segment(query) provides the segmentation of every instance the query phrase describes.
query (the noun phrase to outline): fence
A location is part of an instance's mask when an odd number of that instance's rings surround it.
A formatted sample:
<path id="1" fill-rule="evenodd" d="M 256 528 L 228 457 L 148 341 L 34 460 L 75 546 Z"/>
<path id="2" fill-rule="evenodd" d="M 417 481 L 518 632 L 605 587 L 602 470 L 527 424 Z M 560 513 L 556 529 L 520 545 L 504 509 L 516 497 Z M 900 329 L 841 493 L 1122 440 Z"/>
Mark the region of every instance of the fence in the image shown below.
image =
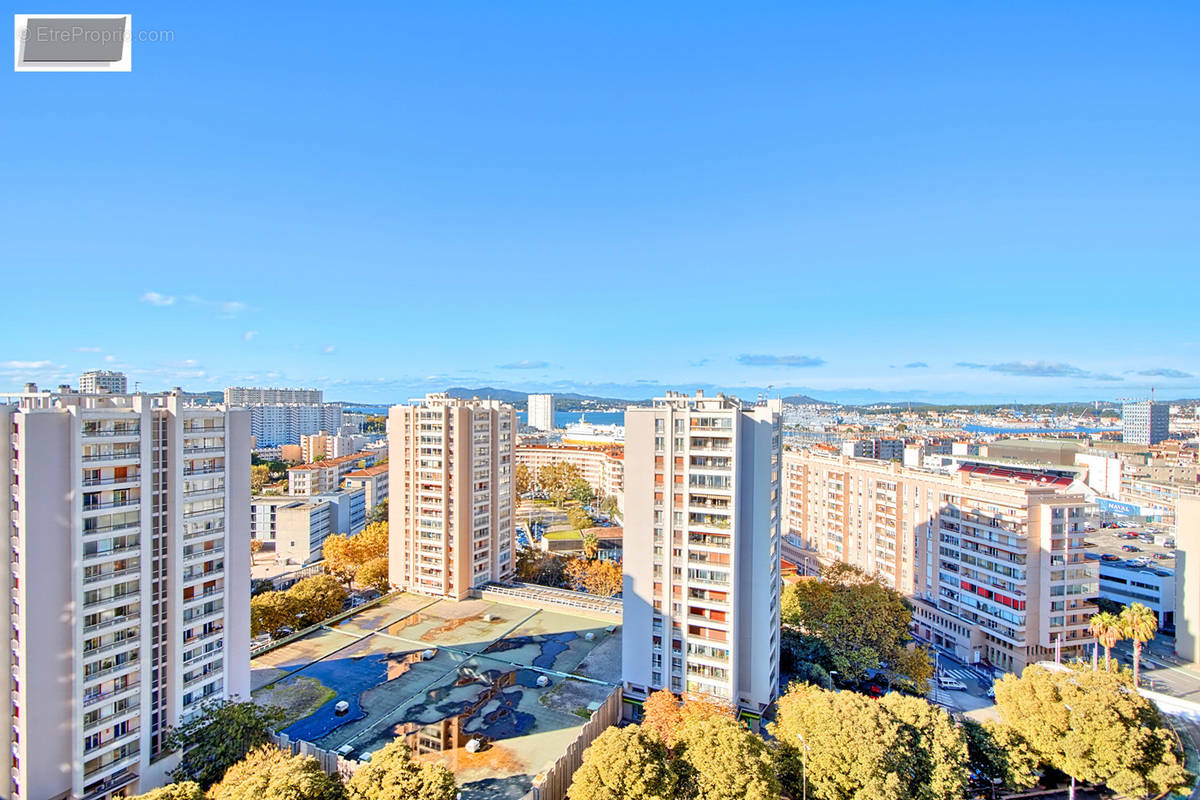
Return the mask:
<path id="1" fill-rule="evenodd" d="M 499 602 L 515 599 L 526 605 L 551 608 L 566 607 L 577 612 L 594 614 L 619 622 L 622 616 L 622 598 L 601 596 L 533 584 L 517 583 L 506 584 L 489 583 L 471 591 L 483 599 Z"/>
<path id="2" fill-rule="evenodd" d="M 563 800 L 574 775 L 581 763 L 584 750 L 605 730 L 615 724 L 621 716 L 622 692 L 620 687 L 615 687 L 613 691 L 580 731 L 576 738 L 549 769 L 535 777 L 532 789 L 521 800 Z"/>
<path id="3" fill-rule="evenodd" d="M 325 773 L 331 775 L 339 775 L 344 779 L 348 779 L 360 765 L 360 762 L 344 758 L 336 752 L 323 749 L 309 742 L 302 740 L 293 740 L 283 732 L 270 736 L 271 740 L 276 746 L 292 755 L 310 756 L 316 759 Z"/>

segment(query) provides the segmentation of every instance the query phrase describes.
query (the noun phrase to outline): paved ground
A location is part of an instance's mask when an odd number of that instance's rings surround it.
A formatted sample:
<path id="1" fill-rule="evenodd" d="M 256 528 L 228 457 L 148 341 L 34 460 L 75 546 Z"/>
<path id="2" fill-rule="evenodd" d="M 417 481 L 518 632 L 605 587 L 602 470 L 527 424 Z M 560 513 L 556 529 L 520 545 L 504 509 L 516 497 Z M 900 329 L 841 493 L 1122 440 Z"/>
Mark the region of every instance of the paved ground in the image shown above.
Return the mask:
<path id="1" fill-rule="evenodd" d="M 424 759 L 443 761 L 455 772 L 465 800 L 517 800 L 529 790 L 534 775 L 548 767 L 563 751 L 589 716 L 588 704 L 604 701 L 620 677 L 620 631 L 610 623 L 564 611 L 481 600 L 454 602 L 402 594 L 381 605 L 252 660 L 254 699 L 288 705 L 297 713 L 283 732 L 333 751 L 349 746 L 351 757 L 360 758 L 402 735 Z M 476 738 L 485 746 L 473 754 L 465 746 Z M 349 707 L 339 713 L 340 701 Z"/>

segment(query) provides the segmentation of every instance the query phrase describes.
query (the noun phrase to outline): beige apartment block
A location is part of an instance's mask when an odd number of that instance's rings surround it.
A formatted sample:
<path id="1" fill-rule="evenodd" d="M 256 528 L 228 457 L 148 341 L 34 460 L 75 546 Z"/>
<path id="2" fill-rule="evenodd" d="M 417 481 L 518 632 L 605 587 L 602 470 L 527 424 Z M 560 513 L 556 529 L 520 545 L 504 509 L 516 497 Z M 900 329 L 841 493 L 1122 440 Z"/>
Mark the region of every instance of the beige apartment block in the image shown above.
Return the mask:
<path id="1" fill-rule="evenodd" d="M 162 784 L 178 759 L 162 752 L 164 731 L 196 714 L 206 701 L 249 694 L 249 417 L 244 411 L 186 404 L 181 395 L 39 393 L 34 386 L 0 409 L 0 445 L 9 477 L 0 483 L 0 503 L 11 552 L 0 580 L 9 617 L 10 647 L 0 649 L 0 672 L 10 691 L 8 723 L 0 731 L 0 743 L 11 756 L 0 762 L 0 796 L 30 800 L 103 798 L 143 792 Z"/>
<path id="2" fill-rule="evenodd" d="M 514 567 L 515 439 L 517 424 L 514 408 L 499 401 L 451 398 L 444 394 L 429 394 L 422 400 L 390 408 L 388 423 L 389 461 L 389 491 L 396 495 L 389 500 L 390 580 L 396 586 L 418 593 L 462 599 L 473 587 L 510 578 Z"/>
<path id="3" fill-rule="evenodd" d="M 1068 479 L 996 467 L 950 473 L 903 467 L 899 463 L 834 455 L 808 449 L 784 453 L 784 557 L 811 575 L 824 563 L 840 561 L 857 566 L 914 600 L 914 631 L 923 638 L 946 647 L 968 663 L 985 663 L 1005 670 L 1020 671 L 1026 664 L 1061 655 L 1086 655 L 1092 640 L 1088 628 L 1098 590 L 1098 566 L 1085 557 L 1085 500 Z"/>
<path id="4" fill-rule="evenodd" d="M 752 405 L 729 397 L 669 393 L 646 408 L 631 407 L 626 411 L 623 628 L 623 678 L 626 697 L 635 704 L 657 689 L 703 693 L 732 702 L 754 723 L 777 700 L 779 679 L 780 507 L 781 403 L 777 400 Z"/>
<path id="5" fill-rule="evenodd" d="M 611 496 L 618 498 L 618 507 L 623 506 L 624 466 L 624 449 L 622 445 L 616 445 L 589 447 L 585 446 L 536 444 L 523 444 L 516 447 L 517 463 L 525 465 L 535 478 L 540 468 L 562 464 L 569 464 L 575 467 L 594 492 L 603 497 Z"/>

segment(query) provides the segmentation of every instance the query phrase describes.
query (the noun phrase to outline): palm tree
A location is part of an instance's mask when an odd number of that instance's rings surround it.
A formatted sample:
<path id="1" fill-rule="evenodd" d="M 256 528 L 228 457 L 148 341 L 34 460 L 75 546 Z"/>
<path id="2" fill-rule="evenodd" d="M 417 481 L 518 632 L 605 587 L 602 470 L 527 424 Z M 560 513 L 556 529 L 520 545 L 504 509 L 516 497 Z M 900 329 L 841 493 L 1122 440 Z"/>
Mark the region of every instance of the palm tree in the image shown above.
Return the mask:
<path id="1" fill-rule="evenodd" d="M 1109 612 L 1101 612 L 1092 616 L 1090 622 L 1090 631 L 1105 650 L 1105 662 L 1106 672 L 1110 667 L 1110 650 L 1122 637 L 1121 621 L 1117 615 Z"/>
<path id="2" fill-rule="evenodd" d="M 1138 603 L 1133 603 L 1122 610 L 1119 616 L 1119 620 L 1123 637 L 1131 639 L 1133 646 L 1134 668 L 1134 679 L 1135 687 L 1139 685 L 1140 665 L 1140 656 L 1143 644 L 1153 639 L 1158 626 L 1157 617 L 1155 613 L 1147 607 Z"/>
<path id="3" fill-rule="evenodd" d="M 599 550 L 599 541 L 596 533 L 588 533 L 583 536 L 583 547 L 585 558 L 592 560 L 598 556 Z"/>

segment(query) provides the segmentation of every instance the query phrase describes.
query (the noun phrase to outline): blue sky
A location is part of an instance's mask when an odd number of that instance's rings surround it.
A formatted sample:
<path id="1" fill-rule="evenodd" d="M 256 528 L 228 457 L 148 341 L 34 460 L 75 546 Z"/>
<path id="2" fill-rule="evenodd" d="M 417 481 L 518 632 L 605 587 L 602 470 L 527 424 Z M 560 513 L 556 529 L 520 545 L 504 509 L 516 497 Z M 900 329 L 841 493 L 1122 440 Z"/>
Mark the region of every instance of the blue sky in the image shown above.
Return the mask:
<path id="1" fill-rule="evenodd" d="M 175 41 L 135 44 L 132 74 L 4 74 L 1 136 L 8 189 L 0 200 L 6 333 L 0 346 L 0 390 L 30 379 L 55 384 L 90 366 L 120 366 L 145 388 L 218 389 L 229 383 L 321 385 L 331 398 L 383 402 L 450 385 L 486 385 L 646 397 L 663 386 L 802 389 L 823 398 L 1030 400 L 1200 394 L 1200 5 L 1181 3 L 825 3 L 821 4 L 423 3 L 304 5 L 290 12 L 217 2 L 200 8 L 130 2 L 134 30 L 172 31 Z M 77 6 L 43 1 L 36 11 L 75 12 Z"/>

